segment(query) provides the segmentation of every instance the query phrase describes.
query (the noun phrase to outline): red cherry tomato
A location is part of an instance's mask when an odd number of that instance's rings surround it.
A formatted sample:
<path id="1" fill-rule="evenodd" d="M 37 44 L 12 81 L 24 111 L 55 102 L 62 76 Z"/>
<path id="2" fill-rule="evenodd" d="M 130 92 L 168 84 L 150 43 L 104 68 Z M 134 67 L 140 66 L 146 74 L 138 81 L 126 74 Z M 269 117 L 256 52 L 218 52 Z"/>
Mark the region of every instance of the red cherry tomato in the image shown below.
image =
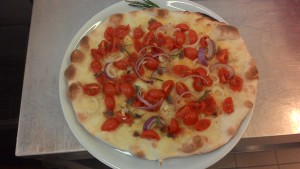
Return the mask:
<path id="1" fill-rule="evenodd" d="M 105 100 L 104 100 L 107 110 L 114 110 L 116 102 L 115 104 L 115 101 L 114 96 L 109 95 L 105 95 Z"/>
<path id="2" fill-rule="evenodd" d="M 216 109 L 216 102 L 213 97 L 209 96 L 209 97 L 205 99 L 205 102 L 204 100 L 206 107 L 205 105 L 205 109 L 203 113 L 207 115 L 211 115 L 215 113 Z"/>
<path id="3" fill-rule="evenodd" d="M 121 89 L 120 88 L 121 84 L 121 80 L 119 79 L 118 78 L 115 82 L 116 95 L 120 95 L 121 93 Z"/>
<path id="4" fill-rule="evenodd" d="M 186 24 L 182 23 L 177 25 L 174 27 L 178 28 L 183 32 L 188 31 L 189 30 L 189 26 Z"/>
<path id="5" fill-rule="evenodd" d="M 126 59 L 122 59 L 122 60 L 115 62 L 113 64 L 115 67 L 121 70 L 127 70 L 127 66 L 129 66 L 129 65 Z"/>
<path id="6" fill-rule="evenodd" d="M 181 47 L 185 42 L 185 34 L 182 32 L 177 31 L 176 33 L 175 31 L 175 40 L 176 38 L 175 46 L 177 47 Z"/>
<path id="7" fill-rule="evenodd" d="M 173 39 L 171 37 L 167 36 L 165 38 L 165 48 L 166 46 L 169 50 L 173 50 L 175 47 L 175 43 Z"/>
<path id="8" fill-rule="evenodd" d="M 190 45 L 194 44 L 198 41 L 198 37 L 197 33 L 193 30 L 189 30 L 189 43 Z"/>
<path id="9" fill-rule="evenodd" d="M 133 36 L 135 39 L 139 39 L 143 37 L 144 33 L 144 31 L 139 27 L 135 28 L 134 28 L 133 32 Z"/>
<path id="10" fill-rule="evenodd" d="M 129 56 L 127 60 L 130 64 L 134 65 L 138 59 L 137 53 L 136 52 L 132 52 Z"/>
<path id="11" fill-rule="evenodd" d="M 83 92 L 88 95 L 90 96 L 94 96 L 98 94 L 100 91 L 100 85 L 96 83 L 89 83 L 91 84 L 87 84 L 83 86 Z"/>
<path id="12" fill-rule="evenodd" d="M 229 85 L 232 90 L 235 91 L 241 91 L 243 85 L 243 81 L 239 76 L 235 75 L 229 80 Z"/>
<path id="13" fill-rule="evenodd" d="M 188 87 L 183 83 L 182 82 L 178 82 L 177 84 L 176 82 L 176 88 L 175 86 L 177 94 L 180 95 L 184 93 L 189 91 Z M 187 94 L 182 97 L 190 97 L 191 95 L 192 94 Z"/>
<path id="14" fill-rule="evenodd" d="M 99 51 L 100 55 L 104 55 L 111 52 L 112 48 L 112 45 L 106 40 L 102 40 L 98 46 L 98 53 Z"/>
<path id="15" fill-rule="evenodd" d="M 155 41 L 155 33 L 154 35 L 153 31 L 148 32 L 144 37 L 143 40 L 143 44 L 144 48 L 146 46 L 148 46 L 152 45 Z"/>
<path id="16" fill-rule="evenodd" d="M 134 74 L 125 74 L 121 75 L 121 78 L 122 82 L 128 83 L 132 83 L 136 81 L 137 80 L 137 76 Z"/>
<path id="17" fill-rule="evenodd" d="M 172 80 L 169 80 L 165 81 L 162 85 L 162 90 L 167 94 L 169 94 L 172 90 L 174 86 L 174 81 Z"/>
<path id="18" fill-rule="evenodd" d="M 101 129 L 103 131 L 112 131 L 116 129 L 117 127 L 118 129 L 119 124 L 117 120 L 114 118 L 110 118 L 106 119 L 106 121 L 102 124 Z"/>
<path id="19" fill-rule="evenodd" d="M 134 92 L 134 87 L 129 83 L 122 83 L 120 87 L 122 93 L 124 94 L 127 99 L 128 99 L 133 96 Z"/>
<path id="20" fill-rule="evenodd" d="M 208 76 L 206 76 L 202 77 L 206 80 L 201 79 L 201 81 L 203 85 L 208 87 L 212 85 L 213 84 L 213 80 Z"/>
<path id="21" fill-rule="evenodd" d="M 207 72 L 204 68 L 200 67 L 197 68 L 193 70 L 193 74 L 203 76 L 203 77 L 207 76 Z"/>
<path id="22" fill-rule="evenodd" d="M 126 112 L 124 116 L 121 112 L 122 111 L 118 111 L 116 114 L 116 118 L 117 120 L 120 124 L 125 123 L 131 125 L 133 123 L 134 119 L 130 114 L 127 113 Z"/>
<path id="23" fill-rule="evenodd" d="M 161 33 L 159 32 L 157 35 L 157 39 L 156 37 L 155 41 L 158 46 L 164 46 L 166 42 L 165 41 L 165 36 Z"/>
<path id="24" fill-rule="evenodd" d="M 121 40 L 118 38 L 114 38 L 112 47 L 111 52 L 113 53 L 119 51 L 121 46 Z"/>
<path id="25" fill-rule="evenodd" d="M 224 99 L 222 106 L 224 112 L 228 114 L 232 114 L 230 113 L 234 112 L 234 110 L 233 101 L 231 97 L 228 97 Z"/>
<path id="26" fill-rule="evenodd" d="M 101 54 L 100 53 L 98 50 L 99 49 L 91 49 L 91 54 L 93 58 L 94 59 L 98 60 L 102 58 L 104 56 Z"/>
<path id="27" fill-rule="evenodd" d="M 160 140 L 160 138 L 158 134 L 153 130 L 145 130 L 141 133 L 140 137 L 142 138 L 149 139 L 153 139 Z"/>
<path id="28" fill-rule="evenodd" d="M 191 110 L 189 106 L 184 106 L 184 107 L 180 109 L 180 110 L 176 112 L 176 118 L 184 118 L 186 114 L 187 115 L 190 111 L 191 113 Z"/>
<path id="29" fill-rule="evenodd" d="M 104 85 L 103 88 L 103 93 L 106 95 L 114 96 L 116 93 L 116 89 L 114 85 L 110 83 L 108 83 Z"/>
<path id="30" fill-rule="evenodd" d="M 159 66 L 159 62 L 156 60 L 152 58 L 146 58 L 145 60 L 146 62 L 144 66 L 148 69 L 151 70 L 155 71 L 158 67 Z"/>
<path id="31" fill-rule="evenodd" d="M 117 38 L 122 39 L 128 34 L 130 30 L 130 26 L 129 25 L 125 26 L 123 25 L 119 25 L 115 28 L 114 32 L 114 36 Z"/>
<path id="32" fill-rule="evenodd" d="M 187 47 L 188 48 L 184 48 L 184 53 L 185 57 L 190 58 L 188 59 L 193 60 L 197 58 L 198 56 L 198 52 L 195 48 Z"/>
<path id="33" fill-rule="evenodd" d="M 143 45 L 141 41 L 137 39 L 133 39 L 133 43 L 135 51 L 138 52 L 143 48 Z"/>
<path id="34" fill-rule="evenodd" d="M 195 78 L 193 82 L 193 88 L 197 91 L 202 91 L 204 87 L 203 88 L 202 82 L 200 78 Z"/>
<path id="35" fill-rule="evenodd" d="M 109 41 L 109 42 L 113 42 L 114 36 L 114 31 L 113 27 L 107 27 L 104 33 L 104 35 L 105 39 Z"/>
<path id="36" fill-rule="evenodd" d="M 188 76 L 192 74 L 192 70 L 187 66 L 183 65 L 177 65 L 173 66 L 173 72 L 177 75 L 183 77 Z"/>
<path id="37" fill-rule="evenodd" d="M 230 73 L 226 68 L 221 68 L 220 70 L 219 68 L 218 75 L 220 83 L 223 83 L 224 84 L 228 82 L 229 81 Z"/>
<path id="38" fill-rule="evenodd" d="M 184 124 L 189 125 L 187 126 L 194 125 L 198 120 L 198 113 L 194 112 L 196 111 L 192 111 L 190 112 L 184 116 L 183 120 Z"/>
<path id="39" fill-rule="evenodd" d="M 206 106 L 205 102 L 201 101 L 200 102 L 198 101 L 189 101 L 187 105 L 191 110 L 192 111 L 198 112 L 199 113 L 204 111 Z"/>
<path id="40" fill-rule="evenodd" d="M 106 84 L 107 83 L 114 82 L 112 80 L 107 77 L 104 73 L 100 73 L 99 76 L 98 74 L 96 78 L 99 84 L 100 83 L 102 85 Z"/>
<path id="41" fill-rule="evenodd" d="M 173 133 L 172 134 L 176 133 L 180 131 L 180 129 L 178 121 L 174 118 L 172 118 L 169 126 L 169 133 Z"/>
<path id="42" fill-rule="evenodd" d="M 200 119 L 199 122 L 198 120 L 194 126 L 194 128 L 198 131 L 203 131 L 207 129 L 211 125 L 211 121 L 208 119 Z"/>
<path id="43" fill-rule="evenodd" d="M 97 73 L 101 71 L 102 67 L 101 63 L 97 60 L 93 60 L 91 63 L 91 65 L 90 65 L 93 72 L 93 73 Z"/>
<path id="44" fill-rule="evenodd" d="M 216 57 L 219 61 L 220 62 L 224 64 L 227 64 L 228 60 L 228 49 L 221 49 L 223 50 L 219 50 L 216 54 Z"/>
<path id="45" fill-rule="evenodd" d="M 164 91 L 159 89 L 150 89 L 148 92 L 148 96 L 156 100 L 159 100 L 163 98 L 163 100 L 166 96 L 166 95 Z"/>
<path id="46" fill-rule="evenodd" d="M 152 21 L 151 23 L 150 21 L 148 28 L 149 30 L 153 30 L 157 29 L 157 28 L 162 26 L 162 24 L 160 22 L 156 21 Z"/>
<path id="47" fill-rule="evenodd" d="M 200 45 L 203 47 L 207 47 L 207 44 L 206 39 L 209 38 L 207 35 L 205 35 L 201 37 L 200 41 Z"/>

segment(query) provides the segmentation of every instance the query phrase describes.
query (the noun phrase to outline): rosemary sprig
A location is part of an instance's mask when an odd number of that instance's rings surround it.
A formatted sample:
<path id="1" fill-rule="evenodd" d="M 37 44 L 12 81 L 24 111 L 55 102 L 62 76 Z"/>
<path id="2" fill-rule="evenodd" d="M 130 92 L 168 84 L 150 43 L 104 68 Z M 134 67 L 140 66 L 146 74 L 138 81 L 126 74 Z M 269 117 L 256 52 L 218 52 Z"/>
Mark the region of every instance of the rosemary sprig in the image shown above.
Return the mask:
<path id="1" fill-rule="evenodd" d="M 211 90 L 206 90 L 202 96 L 198 99 L 198 101 L 202 101 L 206 99 L 208 95 L 208 94 L 210 91 Z"/>
<path id="2" fill-rule="evenodd" d="M 153 80 L 157 80 L 163 82 L 165 81 L 159 78 L 153 77 L 147 77 Z"/>
<path id="3" fill-rule="evenodd" d="M 159 6 L 151 1 L 150 0 L 136 1 L 126 0 L 124 1 L 129 2 L 129 6 L 137 7 L 142 8 L 152 8 L 154 7 L 159 8 Z"/>

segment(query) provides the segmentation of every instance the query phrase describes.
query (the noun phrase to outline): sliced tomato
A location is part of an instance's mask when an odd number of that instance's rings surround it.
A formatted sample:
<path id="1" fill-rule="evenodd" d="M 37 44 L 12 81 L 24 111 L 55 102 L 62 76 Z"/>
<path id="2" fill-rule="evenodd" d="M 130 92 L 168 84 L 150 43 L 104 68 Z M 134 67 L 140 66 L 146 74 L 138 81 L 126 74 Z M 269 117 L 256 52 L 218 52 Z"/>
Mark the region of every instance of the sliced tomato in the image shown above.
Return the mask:
<path id="1" fill-rule="evenodd" d="M 136 52 L 139 52 L 143 47 L 143 43 L 138 39 L 133 39 L 133 45 Z"/>
<path id="2" fill-rule="evenodd" d="M 198 54 L 198 52 L 195 48 L 187 47 L 188 48 L 184 48 L 184 56 L 190 59 L 191 60 L 195 60 L 197 58 Z"/>
<path id="3" fill-rule="evenodd" d="M 176 118 L 184 118 L 186 114 L 187 115 L 190 111 L 191 113 L 191 110 L 189 106 L 184 106 L 184 107 L 180 109 L 180 110 L 176 112 Z"/>
<path id="4" fill-rule="evenodd" d="M 167 94 L 169 94 L 172 90 L 174 86 L 174 81 L 172 80 L 169 80 L 165 81 L 162 85 L 162 90 Z"/>
<path id="5" fill-rule="evenodd" d="M 128 64 L 127 59 L 123 59 L 121 60 L 113 63 L 113 64 L 115 67 L 121 70 L 127 70 L 128 65 L 129 67 L 129 62 Z"/>
<path id="6" fill-rule="evenodd" d="M 235 75 L 229 80 L 229 85 L 232 90 L 235 91 L 240 91 L 242 90 L 243 82 L 243 81 L 239 76 Z"/>
<path id="7" fill-rule="evenodd" d="M 129 24 L 126 26 L 122 25 L 118 25 L 114 30 L 114 34 L 115 38 L 123 39 L 129 32 L 130 31 L 130 27 Z"/>
<path id="8" fill-rule="evenodd" d="M 173 72 L 177 75 L 183 77 L 188 76 L 192 74 L 192 70 L 187 66 L 183 65 L 177 65 L 173 66 Z"/>
<path id="9" fill-rule="evenodd" d="M 176 42 L 175 40 L 175 45 L 177 48 L 181 48 L 184 43 L 185 43 L 185 38 L 186 40 L 185 35 L 183 32 L 176 31 L 178 32 L 175 32 L 175 36 Z"/>
<path id="10" fill-rule="evenodd" d="M 207 76 L 207 72 L 204 68 L 200 67 L 197 68 L 193 70 L 193 74 L 203 76 L 203 77 Z"/>
<path id="11" fill-rule="evenodd" d="M 134 92 L 134 87 L 129 83 L 122 83 L 120 87 L 121 91 L 125 96 L 127 99 L 131 98 L 133 96 Z"/>
<path id="12" fill-rule="evenodd" d="M 99 84 L 100 83 L 102 85 L 106 84 L 107 83 L 114 82 L 112 80 L 107 77 L 104 73 L 99 73 L 96 78 Z"/>
<path id="13" fill-rule="evenodd" d="M 137 53 L 135 52 L 134 52 L 130 53 L 130 54 L 127 61 L 131 64 L 134 65 L 138 59 Z"/>
<path id="14" fill-rule="evenodd" d="M 175 86 L 177 94 L 180 95 L 184 93 L 189 91 L 188 87 L 183 83 L 182 82 L 178 82 L 177 84 L 176 82 L 176 88 Z M 190 97 L 191 95 L 192 94 L 187 94 L 182 97 Z"/>
<path id="15" fill-rule="evenodd" d="M 116 90 L 116 95 L 120 95 L 121 93 L 121 89 L 120 88 L 121 84 L 121 80 L 120 79 L 116 79 L 118 80 L 115 80 L 114 84 L 116 85 L 114 85 Z"/>
<path id="16" fill-rule="evenodd" d="M 152 21 L 151 23 L 150 21 L 148 28 L 149 30 L 153 30 L 157 29 L 157 28 L 162 26 L 162 24 L 160 22 L 156 21 Z"/>
<path id="17" fill-rule="evenodd" d="M 100 85 L 96 83 L 89 83 L 91 84 L 87 84 L 83 86 L 83 92 L 88 95 L 90 96 L 94 96 L 98 94 L 100 91 Z"/>
<path id="18" fill-rule="evenodd" d="M 200 119 L 199 122 L 198 120 L 194 126 L 194 128 L 198 131 L 203 131 L 209 128 L 211 124 L 211 121 L 208 119 Z"/>
<path id="19" fill-rule="evenodd" d="M 107 110 L 114 110 L 116 102 L 115 104 L 115 101 L 114 96 L 109 95 L 105 95 L 105 100 L 104 100 Z"/>
<path id="20" fill-rule="evenodd" d="M 114 38 L 112 47 L 111 52 L 113 53 L 119 51 L 121 47 L 121 40 L 118 38 Z"/>
<path id="21" fill-rule="evenodd" d="M 228 49 L 221 49 L 223 50 L 219 50 L 216 54 L 216 57 L 219 61 L 220 62 L 224 64 L 227 64 L 228 60 Z"/>
<path id="22" fill-rule="evenodd" d="M 98 46 L 98 50 L 100 54 L 100 55 L 104 55 L 111 52 L 112 48 L 112 45 L 106 40 L 102 40 Z"/>
<path id="23" fill-rule="evenodd" d="M 197 33 L 193 30 L 189 30 L 188 35 L 189 39 L 189 43 L 190 45 L 194 44 L 198 41 L 198 37 Z"/>
<path id="24" fill-rule="evenodd" d="M 117 120 L 118 119 L 112 118 L 107 118 L 109 119 L 105 119 L 107 120 L 102 124 L 101 129 L 103 131 L 112 131 L 118 128 L 119 124 Z"/>
<path id="25" fill-rule="evenodd" d="M 231 97 L 228 97 L 224 99 L 222 106 L 224 112 L 228 114 L 232 114 L 230 113 L 234 112 L 234 110 L 233 101 Z"/>
<path id="26" fill-rule="evenodd" d="M 201 37 L 200 41 L 200 45 L 203 47 L 207 47 L 207 44 L 206 39 L 209 38 L 207 35 L 205 35 Z"/>
<path id="27" fill-rule="evenodd" d="M 193 84 L 193 88 L 197 91 L 202 91 L 204 87 L 202 84 L 202 82 L 200 78 L 194 78 Z"/>
<path id="28" fill-rule="evenodd" d="M 213 97 L 209 96 L 209 97 L 205 99 L 205 102 L 204 100 L 206 107 L 205 105 L 205 109 L 203 113 L 207 115 L 211 115 L 215 113 L 216 109 L 216 102 Z"/>
<path id="29" fill-rule="evenodd" d="M 174 27 L 178 28 L 183 32 L 188 31 L 189 30 L 189 26 L 187 24 L 181 23 L 177 25 Z"/>
<path id="30" fill-rule="evenodd" d="M 174 118 L 172 118 L 169 126 L 169 133 L 170 133 L 174 134 L 179 132 L 180 130 L 179 122 Z"/>
<path id="31" fill-rule="evenodd" d="M 141 133 L 140 137 L 142 138 L 149 139 L 153 139 L 160 140 L 160 138 L 158 134 L 153 130 L 149 129 L 151 130 L 145 130 Z"/>
<path id="32" fill-rule="evenodd" d="M 93 73 L 97 73 L 101 71 L 102 67 L 101 62 L 97 60 L 93 60 L 91 63 L 91 65 L 90 65 L 93 72 Z"/>
<path id="33" fill-rule="evenodd" d="M 155 35 L 153 31 L 149 31 L 144 37 L 143 40 L 143 44 L 144 48 L 146 46 L 148 46 L 152 45 L 155 41 Z"/>
<path id="34" fill-rule="evenodd" d="M 161 33 L 160 32 L 157 34 L 157 38 L 155 39 L 155 43 L 159 46 L 164 46 L 166 42 L 165 41 L 165 36 Z"/>
<path id="35" fill-rule="evenodd" d="M 145 60 L 146 62 L 144 66 L 148 69 L 151 70 L 155 71 L 158 67 L 159 66 L 159 62 L 156 60 L 152 58 L 146 58 Z"/>
<path id="36" fill-rule="evenodd" d="M 191 110 L 192 111 L 198 112 L 199 113 L 204 111 L 206 107 L 206 105 L 204 101 L 199 101 L 201 102 L 197 101 L 189 101 L 187 105 Z"/>
<path id="37" fill-rule="evenodd" d="M 137 76 L 134 74 L 125 74 L 121 75 L 121 78 L 122 82 L 128 83 L 132 83 L 136 81 L 137 80 Z"/>
<path id="38" fill-rule="evenodd" d="M 173 39 L 171 37 L 167 36 L 165 38 L 165 48 L 166 46 L 169 50 L 173 50 L 175 47 L 175 43 Z"/>
<path id="39" fill-rule="evenodd" d="M 194 125 L 198 120 L 198 113 L 194 112 L 196 111 L 192 111 L 190 112 L 184 116 L 183 120 L 184 124 L 189 125 L 187 126 Z"/>
<path id="40" fill-rule="evenodd" d="M 148 96 L 154 99 L 159 100 L 163 98 L 163 99 L 166 98 L 166 95 L 164 91 L 159 89 L 150 89 L 148 92 Z"/>
<path id="41" fill-rule="evenodd" d="M 114 31 L 113 27 L 107 27 L 104 33 L 104 35 L 105 39 L 109 41 L 109 42 L 113 42 L 114 36 Z"/>
<path id="42" fill-rule="evenodd" d="M 103 93 L 106 95 L 114 96 L 116 93 L 116 89 L 114 85 L 110 83 L 108 83 L 104 85 L 103 88 Z"/>
<path id="43" fill-rule="evenodd" d="M 208 87 L 212 85 L 213 84 L 213 80 L 208 76 L 206 76 L 202 77 L 206 80 L 201 79 L 201 81 L 203 85 Z"/>
<path id="44" fill-rule="evenodd" d="M 137 28 L 134 28 L 133 32 L 133 36 L 135 39 L 139 39 L 143 37 L 144 33 L 144 31 L 139 27 L 135 27 Z"/>
<path id="45" fill-rule="evenodd" d="M 118 111 L 117 113 L 116 111 L 116 118 L 117 120 L 120 124 L 125 123 L 131 125 L 133 123 L 134 119 L 130 114 L 126 113 L 125 114 L 124 116 L 121 112 L 122 111 Z"/>
<path id="46" fill-rule="evenodd" d="M 221 68 L 221 70 L 220 68 L 218 72 L 219 82 L 224 84 L 228 82 L 229 81 L 230 73 L 226 68 Z"/>
<path id="47" fill-rule="evenodd" d="M 98 50 L 99 49 L 91 49 L 91 54 L 93 58 L 94 59 L 99 60 L 104 56 L 101 54 L 100 53 Z"/>

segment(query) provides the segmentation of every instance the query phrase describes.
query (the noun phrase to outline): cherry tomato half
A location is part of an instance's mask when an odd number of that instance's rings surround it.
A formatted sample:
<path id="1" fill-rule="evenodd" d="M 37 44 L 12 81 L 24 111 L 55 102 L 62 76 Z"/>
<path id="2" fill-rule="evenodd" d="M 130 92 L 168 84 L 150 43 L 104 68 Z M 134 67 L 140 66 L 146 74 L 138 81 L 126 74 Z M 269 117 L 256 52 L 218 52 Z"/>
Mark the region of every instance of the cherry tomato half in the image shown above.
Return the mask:
<path id="1" fill-rule="evenodd" d="M 149 139 L 153 139 L 160 140 L 160 138 L 158 134 L 153 130 L 149 129 L 151 130 L 145 130 L 141 133 L 140 137 L 142 138 Z"/>
<path id="2" fill-rule="evenodd" d="M 177 75 L 183 77 L 188 76 L 192 74 L 192 70 L 187 66 L 183 65 L 174 65 L 173 68 L 173 72 Z"/>
<path id="3" fill-rule="evenodd" d="M 165 81 L 162 85 L 162 90 L 167 94 L 169 94 L 172 90 L 174 86 L 174 81 L 172 80 L 169 80 Z"/>
<path id="4" fill-rule="evenodd" d="M 190 112 L 183 117 L 183 120 L 184 124 L 189 125 L 187 126 L 191 125 L 194 125 L 198 120 L 198 113 L 194 112 L 196 111 L 192 111 Z"/>
<path id="5" fill-rule="evenodd" d="M 166 96 L 165 92 L 163 90 L 157 89 L 150 89 L 148 92 L 148 96 L 154 99 L 159 100 L 163 98 L 163 100 Z"/>
<path id="6" fill-rule="evenodd" d="M 154 59 L 149 57 L 149 58 L 144 59 L 146 60 L 146 61 L 145 65 L 144 65 L 147 69 L 155 71 L 158 67 L 159 66 L 159 62 L 158 61 Z"/>
<path id="7" fill-rule="evenodd" d="M 134 87 L 129 83 L 122 83 L 120 87 L 122 93 L 124 94 L 127 99 L 128 99 L 133 96 L 134 92 Z"/>
<path id="8" fill-rule="evenodd" d="M 194 128 L 198 131 L 203 131 L 207 129 L 211 125 L 211 121 L 208 119 L 200 119 L 199 122 L 198 120 L 194 126 Z"/>
<path id="9" fill-rule="evenodd" d="M 83 86 L 83 92 L 88 95 L 90 96 L 94 96 L 98 94 L 100 91 L 100 85 L 96 83 L 89 83 L 91 84 L 87 84 Z"/>
<path id="10" fill-rule="evenodd" d="M 224 99 L 222 106 L 224 112 L 228 114 L 232 114 L 230 113 L 234 112 L 234 110 L 233 101 L 231 97 L 228 97 Z"/>
<path id="11" fill-rule="evenodd" d="M 188 31 L 189 30 L 189 26 L 187 24 L 181 23 L 177 25 L 174 27 L 178 28 L 183 32 Z"/>
<path id="12" fill-rule="evenodd" d="M 180 95 L 184 93 L 189 91 L 188 87 L 183 83 L 181 82 L 176 83 L 176 86 L 175 86 L 177 94 Z M 187 94 L 182 97 L 190 97 L 191 95 L 192 94 Z"/>
<path id="13" fill-rule="evenodd" d="M 117 127 L 118 129 L 119 124 L 117 120 L 114 118 L 110 118 L 106 119 L 106 121 L 102 124 L 101 129 L 103 131 L 112 131 L 116 129 Z"/>
<path id="14" fill-rule="evenodd" d="M 235 75 L 229 80 L 229 85 L 232 90 L 235 91 L 241 91 L 243 85 L 243 81 L 239 76 Z"/>
<path id="15" fill-rule="evenodd" d="M 176 133 L 180 131 L 180 129 L 178 121 L 174 118 L 172 118 L 169 126 L 169 133 L 173 133 L 172 134 Z"/>
<path id="16" fill-rule="evenodd" d="M 115 104 L 115 101 L 114 96 L 109 95 L 105 95 L 105 100 L 104 100 L 107 110 L 114 110 L 116 102 Z"/>
<path id="17" fill-rule="evenodd" d="M 139 27 L 135 27 L 137 28 L 134 28 L 133 32 L 133 36 L 135 39 L 139 39 L 143 37 L 144 33 L 144 31 Z"/>
<path id="18" fill-rule="evenodd" d="M 197 58 L 198 54 L 198 52 L 195 48 L 187 47 L 188 48 L 184 48 L 184 53 L 185 57 L 189 58 L 191 60 L 195 60 Z"/>
<path id="19" fill-rule="evenodd" d="M 228 49 L 221 49 L 223 50 L 219 50 L 216 54 L 216 57 L 219 61 L 220 62 L 224 64 L 227 64 L 228 60 Z"/>
<path id="20" fill-rule="evenodd" d="M 198 37 L 197 33 L 193 30 L 189 30 L 189 34 L 188 35 L 189 39 L 189 43 L 190 45 L 194 44 L 198 41 Z"/>
<path id="21" fill-rule="evenodd" d="M 90 65 L 93 72 L 94 73 L 99 73 L 101 71 L 102 67 L 101 63 L 99 63 L 101 62 L 97 60 L 93 60 L 91 63 L 91 65 Z"/>
<path id="22" fill-rule="evenodd" d="M 104 85 L 103 88 L 103 93 L 106 95 L 114 96 L 116 93 L 116 89 L 114 85 L 110 83 L 108 83 Z"/>

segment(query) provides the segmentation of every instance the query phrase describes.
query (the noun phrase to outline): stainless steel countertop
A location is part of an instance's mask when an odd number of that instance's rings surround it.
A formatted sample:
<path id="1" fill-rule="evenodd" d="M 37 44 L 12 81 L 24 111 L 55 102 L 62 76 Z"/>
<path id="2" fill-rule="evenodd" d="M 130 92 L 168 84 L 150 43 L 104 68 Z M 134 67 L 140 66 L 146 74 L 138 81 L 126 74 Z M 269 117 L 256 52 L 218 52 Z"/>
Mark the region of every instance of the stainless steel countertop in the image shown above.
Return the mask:
<path id="1" fill-rule="evenodd" d="M 256 60 L 258 66 L 260 78 L 258 90 L 257 101 L 252 119 L 249 126 L 243 136 L 244 139 L 261 138 L 272 136 L 294 136 L 300 133 L 300 24 L 299 20 L 300 14 L 300 1 L 294 0 L 209 0 L 194 1 L 207 7 L 221 16 L 231 24 L 239 28 L 251 54 Z M 54 1 L 40 0 L 34 2 L 24 80 L 16 148 L 16 156 L 43 155 L 57 153 L 77 152 L 86 151 L 73 136 L 64 118 L 60 104 L 58 88 L 59 71 L 64 53 L 72 38 L 86 21 L 101 10 L 118 1 L 119 0 L 74 0 Z"/>

